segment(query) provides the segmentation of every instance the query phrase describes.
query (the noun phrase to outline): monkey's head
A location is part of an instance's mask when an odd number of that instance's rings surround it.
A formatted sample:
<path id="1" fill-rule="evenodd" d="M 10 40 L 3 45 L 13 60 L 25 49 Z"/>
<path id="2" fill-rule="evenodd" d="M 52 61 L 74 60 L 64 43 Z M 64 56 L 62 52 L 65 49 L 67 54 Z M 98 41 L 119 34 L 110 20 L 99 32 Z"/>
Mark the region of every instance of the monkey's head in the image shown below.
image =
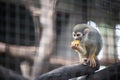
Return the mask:
<path id="1" fill-rule="evenodd" d="M 73 36 L 74 40 L 80 40 L 81 41 L 85 35 L 87 35 L 89 32 L 89 28 L 87 24 L 78 24 L 74 26 L 73 29 Z"/>

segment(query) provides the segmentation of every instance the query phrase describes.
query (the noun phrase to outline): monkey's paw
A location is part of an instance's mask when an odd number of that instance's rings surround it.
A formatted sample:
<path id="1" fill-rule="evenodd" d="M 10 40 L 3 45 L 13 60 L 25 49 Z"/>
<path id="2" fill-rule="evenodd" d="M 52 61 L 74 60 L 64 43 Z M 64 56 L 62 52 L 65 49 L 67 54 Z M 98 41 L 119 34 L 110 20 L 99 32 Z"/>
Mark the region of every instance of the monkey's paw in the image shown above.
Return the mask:
<path id="1" fill-rule="evenodd" d="M 89 59 L 87 58 L 83 58 L 82 60 L 82 64 L 85 65 L 87 65 L 89 61 Z"/>
<path id="2" fill-rule="evenodd" d="M 96 62 L 95 58 L 90 58 L 89 60 L 91 68 L 92 67 L 96 67 Z"/>

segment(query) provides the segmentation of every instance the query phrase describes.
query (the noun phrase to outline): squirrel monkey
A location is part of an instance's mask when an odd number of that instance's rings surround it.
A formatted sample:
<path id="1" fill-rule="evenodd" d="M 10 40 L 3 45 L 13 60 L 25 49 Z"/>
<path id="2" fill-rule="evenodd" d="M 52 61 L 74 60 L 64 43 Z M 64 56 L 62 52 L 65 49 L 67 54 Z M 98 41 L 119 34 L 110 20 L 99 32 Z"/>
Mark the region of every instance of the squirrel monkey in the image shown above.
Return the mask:
<path id="1" fill-rule="evenodd" d="M 71 42 L 71 48 L 75 50 L 79 55 L 79 59 L 81 63 L 87 65 L 88 61 L 90 63 L 88 64 L 92 67 L 96 67 L 96 63 L 97 57 L 102 47 L 102 38 L 99 32 L 98 31 L 98 30 L 91 26 L 86 24 L 76 24 L 78 25 L 74 26 L 73 31 L 73 35 L 74 41 Z"/>

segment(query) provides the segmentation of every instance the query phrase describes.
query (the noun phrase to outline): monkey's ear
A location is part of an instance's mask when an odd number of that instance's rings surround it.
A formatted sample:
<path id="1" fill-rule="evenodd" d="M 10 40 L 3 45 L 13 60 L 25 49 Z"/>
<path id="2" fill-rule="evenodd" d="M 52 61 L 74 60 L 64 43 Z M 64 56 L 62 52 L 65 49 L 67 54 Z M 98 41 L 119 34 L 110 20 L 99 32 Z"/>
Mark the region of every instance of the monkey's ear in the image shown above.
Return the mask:
<path id="1" fill-rule="evenodd" d="M 84 35 L 88 34 L 90 30 L 88 29 L 90 28 L 85 28 L 84 31 Z"/>

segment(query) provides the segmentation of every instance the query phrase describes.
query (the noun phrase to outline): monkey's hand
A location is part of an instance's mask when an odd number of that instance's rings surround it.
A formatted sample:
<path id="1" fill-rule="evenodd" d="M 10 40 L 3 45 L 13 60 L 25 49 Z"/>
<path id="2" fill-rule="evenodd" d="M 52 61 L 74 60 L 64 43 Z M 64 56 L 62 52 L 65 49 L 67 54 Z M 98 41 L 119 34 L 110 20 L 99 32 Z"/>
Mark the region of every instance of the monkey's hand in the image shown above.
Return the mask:
<path id="1" fill-rule="evenodd" d="M 78 53 L 80 52 L 80 41 L 79 40 L 75 40 L 71 42 L 70 47 Z"/>
<path id="2" fill-rule="evenodd" d="M 89 58 L 90 66 L 92 67 L 96 67 L 96 57 L 95 53 L 91 54 L 90 53 Z"/>
<path id="3" fill-rule="evenodd" d="M 75 50 L 78 54 L 86 55 L 86 50 L 85 46 L 81 44 L 80 46 L 80 41 L 78 40 L 74 40 L 73 42 L 72 40 L 70 47 Z"/>

